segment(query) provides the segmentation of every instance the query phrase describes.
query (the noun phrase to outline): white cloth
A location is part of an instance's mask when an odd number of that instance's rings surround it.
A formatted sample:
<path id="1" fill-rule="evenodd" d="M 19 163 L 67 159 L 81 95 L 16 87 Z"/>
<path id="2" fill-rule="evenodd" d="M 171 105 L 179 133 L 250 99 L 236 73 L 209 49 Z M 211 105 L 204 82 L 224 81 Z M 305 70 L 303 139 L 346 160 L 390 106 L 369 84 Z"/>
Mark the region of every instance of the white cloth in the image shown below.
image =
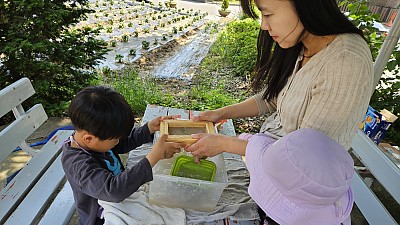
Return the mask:
<path id="1" fill-rule="evenodd" d="M 177 225 L 186 225 L 185 213 L 183 209 L 175 208 L 171 208 L 148 204 L 147 194 L 142 190 L 136 192 L 129 197 L 123 201 L 119 203 L 115 203 L 103 201 L 99 200 L 99 203 L 104 209 L 103 213 L 105 221 L 104 225 L 141 225 L 154 224 Z"/>
<path id="2" fill-rule="evenodd" d="M 240 221 L 251 221 L 259 219 L 256 203 L 251 198 L 248 194 L 247 190 L 249 182 L 249 175 L 244 163 L 238 155 L 224 153 L 226 169 L 227 169 L 228 181 L 228 185 L 224 190 L 216 207 L 213 212 L 203 212 L 185 209 L 185 214 L 182 218 L 186 217 L 186 224 L 198 224 L 217 221 L 228 218 L 228 219 Z M 145 144 L 130 152 L 127 164 L 127 168 L 130 168 L 143 158 L 151 149 L 151 144 Z M 144 190 L 147 197 L 148 191 Z M 105 215 L 106 220 L 109 215 Z M 145 187 L 147 187 L 147 183 Z"/>

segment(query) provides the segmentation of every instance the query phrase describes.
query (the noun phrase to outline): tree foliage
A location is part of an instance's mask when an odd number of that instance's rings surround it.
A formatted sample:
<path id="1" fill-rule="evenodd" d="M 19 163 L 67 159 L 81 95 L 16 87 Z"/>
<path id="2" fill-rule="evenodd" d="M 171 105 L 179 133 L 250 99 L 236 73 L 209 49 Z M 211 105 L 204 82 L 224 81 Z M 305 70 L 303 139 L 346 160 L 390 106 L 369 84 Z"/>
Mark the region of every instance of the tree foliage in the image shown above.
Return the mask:
<path id="1" fill-rule="evenodd" d="M 94 38 L 99 31 L 88 27 L 73 28 L 79 21 L 86 18 L 86 14 L 92 11 L 86 7 L 89 1 L 85 0 L 68 1 L 64 0 L 2 0 L 0 4 L 0 89 L 23 77 L 27 77 L 31 80 L 36 91 L 35 97 L 33 101 L 42 103 L 49 114 L 58 115 L 63 112 L 67 103 L 77 91 L 91 82 L 95 76 L 93 68 L 104 56 L 107 51 L 106 42 Z"/>

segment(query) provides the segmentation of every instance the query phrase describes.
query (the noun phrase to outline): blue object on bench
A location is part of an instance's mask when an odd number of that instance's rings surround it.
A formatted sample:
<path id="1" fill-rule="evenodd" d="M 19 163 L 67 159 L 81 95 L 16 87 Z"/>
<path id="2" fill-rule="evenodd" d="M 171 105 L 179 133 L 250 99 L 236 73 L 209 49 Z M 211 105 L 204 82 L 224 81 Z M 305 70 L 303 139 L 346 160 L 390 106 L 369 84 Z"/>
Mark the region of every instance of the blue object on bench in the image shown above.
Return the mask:
<path id="1" fill-rule="evenodd" d="M 29 146 L 31 147 L 43 145 L 47 143 L 53 136 L 57 131 L 62 130 L 74 130 L 74 127 L 70 125 L 68 126 L 64 126 L 56 129 L 49 134 L 46 140 L 45 140 L 30 144 Z M 7 177 L 5 186 L 6 185 L 16 176 L 21 169 L 15 172 L 11 175 Z M 22 150 L 20 147 L 17 147 L 13 152 L 19 151 Z"/>
<path id="2" fill-rule="evenodd" d="M 29 146 L 31 147 L 38 146 L 46 144 L 57 131 L 62 130 L 74 130 L 74 127 L 70 125 L 68 126 L 64 126 L 56 129 L 49 134 L 47 139 L 45 140 L 30 144 Z M 17 147 L 13 152 L 19 151 L 22 150 L 20 147 Z M 8 183 L 8 179 L 7 177 L 7 181 Z M 11 176 L 13 176 L 12 174 Z"/>

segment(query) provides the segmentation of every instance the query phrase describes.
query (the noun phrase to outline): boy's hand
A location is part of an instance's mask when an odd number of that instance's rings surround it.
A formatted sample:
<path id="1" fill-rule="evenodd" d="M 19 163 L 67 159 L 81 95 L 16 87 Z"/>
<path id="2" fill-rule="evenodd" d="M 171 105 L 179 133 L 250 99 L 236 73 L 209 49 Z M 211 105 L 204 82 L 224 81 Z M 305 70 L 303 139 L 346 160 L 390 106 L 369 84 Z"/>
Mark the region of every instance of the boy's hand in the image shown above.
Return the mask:
<path id="1" fill-rule="evenodd" d="M 156 144 L 155 144 L 150 152 L 146 157 L 149 161 L 151 166 L 153 167 L 159 160 L 167 158 L 171 158 L 175 153 L 179 153 L 181 148 L 182 148 L 186 145 L 182 143 L 166 142 L 166 138 L 169 136 L 165 134 L 163 134 L 158 140 Z"/>
<path id="2" fill-rule="evenodd" d="M 148 122 L 148 127 L 150 131 L 150 134 L 152 134 L 156 131 L 159 131 L 160 129 L 160 124 L 163 120 L 176 119 L 182 117 L 179 115 L 172 115 L 170 116 L 160 116 Z"/>

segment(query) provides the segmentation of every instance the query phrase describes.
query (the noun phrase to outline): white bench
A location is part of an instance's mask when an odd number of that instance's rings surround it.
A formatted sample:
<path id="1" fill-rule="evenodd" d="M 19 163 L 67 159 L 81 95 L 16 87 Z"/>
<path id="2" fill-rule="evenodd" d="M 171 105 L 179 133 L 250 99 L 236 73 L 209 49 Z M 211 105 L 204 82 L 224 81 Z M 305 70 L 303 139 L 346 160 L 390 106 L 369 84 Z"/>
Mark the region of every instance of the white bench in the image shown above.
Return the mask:
<path id="1" fill-rule="evenodd" d="M 47 224 L 51 225 L 60 224 L 68 224 L 74 213 L 74 201 L 71 188 L 66 180 L 64 172 L 61 165 L 61 147 L 64 141 L 72 134 L 72 130 L 58 130 L 41 149 L 33 149 L 26 143 L 26 139 L 42 124 L 47 120 L 47 116 L 41 104 L 37 104 L 28 110 L 24 110 L 21 104 L 36 92 L 28 78 L 23 78 L 6 87 L 0 91 L 0 118 L 12 111 L 15 117 L 14 121 L 0 131 L 0 162 L 3 162 L 18 146 L 23 150 L 33 156 L 29 161 L 13 179 L 0 191 L 0 224 L 24 225 L 27 224 Z"/>
<path id="2" fill-rule="evenodd" d="M 361 130 L 358 130 L 352 141 L 352 145 L 353 153 L 355 153 L 367 168 L 395 200 L 400 204 L 400 168 L 382 152 L 382 150 L 378 148 L 376 144 L 371 141 Z M 353 179 L 352 187 L 354 192 L 356 204 L 370 225 L 393 225 L 398 224 L 373 192 L 363 180 L 363 179 L 357 172 L 356 175 Z"/>

